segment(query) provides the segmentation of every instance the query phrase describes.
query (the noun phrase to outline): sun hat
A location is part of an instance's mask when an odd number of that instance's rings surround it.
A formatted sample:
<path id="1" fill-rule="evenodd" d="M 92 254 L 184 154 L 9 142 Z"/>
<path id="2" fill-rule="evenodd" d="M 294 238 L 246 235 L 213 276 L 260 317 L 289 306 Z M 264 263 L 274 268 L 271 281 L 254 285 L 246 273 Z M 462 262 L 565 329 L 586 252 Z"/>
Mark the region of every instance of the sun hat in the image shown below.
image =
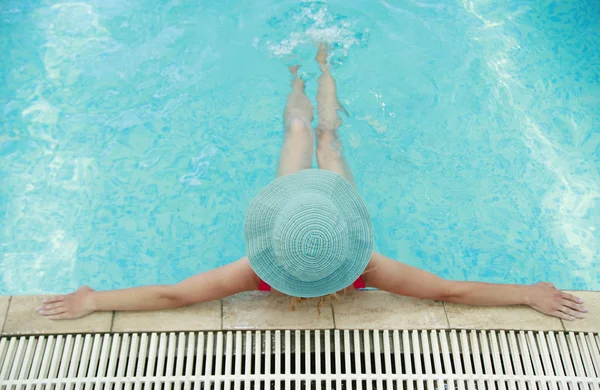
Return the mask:
<path id="1" fill-rule="evenodd" d="M 331 171 L 319 169 L 307 169 L 294 174 L 277 178 L 268 185 L 251 201 L 245 218 L 244 227 L 247 255 L 250 265 L 259 278 L 280 292 L 297 297 L 318 297 L 328 295 L 351 285 L 364 271 L 370 259 L 373 247 L 373 229 L 366 206 L 355 188 L 343 177 Z"/>

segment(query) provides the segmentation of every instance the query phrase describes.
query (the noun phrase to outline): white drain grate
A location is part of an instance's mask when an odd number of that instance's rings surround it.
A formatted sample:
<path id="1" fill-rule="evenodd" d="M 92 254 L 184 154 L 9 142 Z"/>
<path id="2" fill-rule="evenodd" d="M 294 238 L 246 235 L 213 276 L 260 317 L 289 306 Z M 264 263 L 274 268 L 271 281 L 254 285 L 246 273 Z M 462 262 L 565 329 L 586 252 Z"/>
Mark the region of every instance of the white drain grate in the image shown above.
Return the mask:
<path id="1" fill-rule="evenodd" d="M 488 389 L 581 389 L 600 390 L 600 335 L 590 333 L 487 331 L 291 331 L 273 331 L 161 333 L 4 337 L 0 340 L 0 389 L 225 389 L 337 389 L 413 389 L 417 390 Z"/>

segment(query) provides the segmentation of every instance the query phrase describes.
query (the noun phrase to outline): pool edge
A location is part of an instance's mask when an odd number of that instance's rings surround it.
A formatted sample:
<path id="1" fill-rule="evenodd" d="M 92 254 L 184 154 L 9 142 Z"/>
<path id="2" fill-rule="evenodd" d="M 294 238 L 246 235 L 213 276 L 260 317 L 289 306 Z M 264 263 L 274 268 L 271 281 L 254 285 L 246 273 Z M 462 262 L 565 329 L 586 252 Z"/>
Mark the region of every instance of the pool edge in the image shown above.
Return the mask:
<path id="1" fill-rule="evenodd" d="M 303 302 L 291 312 L 289 298 L 259 292 L 243 293 L 233 297 L 174 310 L 147 312 L 110 312 L 96 313 L 82 319 L 66 321 L 51 321 L 39 316 L 35 310 L 44 296 L 38 295 L 0 296 L 0 318 L 3 336 L 20 335 L 83 333 L 200 331 L 215 330 L 322 329 L 447 329 L 514 330 L 600 332 L 600 291 L 577 291 L 589 311 L 583 320 L 565 321 L 541 314 L 527 307 L 475 307 L 402 297 L 379 291 L 361 291 L 342 296 L 338 301 L 326 301 L 318 310 L 316 302 Z"/>

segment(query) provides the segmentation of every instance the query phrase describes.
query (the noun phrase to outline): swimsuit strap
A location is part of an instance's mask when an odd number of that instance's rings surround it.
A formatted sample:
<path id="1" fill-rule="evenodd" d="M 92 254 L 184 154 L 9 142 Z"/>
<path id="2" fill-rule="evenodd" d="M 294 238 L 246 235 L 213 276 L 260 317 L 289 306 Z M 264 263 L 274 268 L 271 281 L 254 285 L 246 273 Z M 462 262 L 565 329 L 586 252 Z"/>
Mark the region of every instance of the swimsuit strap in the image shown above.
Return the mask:
<path id="1" fill-rule="evenodd" d="M 363 279 L 362 276 L 358 276 L 360 277 L 353 283 L 353 287 L 356 289 L 362 289 L 366 287 Z M 260 281 L 258 290 L 261 291 L 267 291 L 265 292 L 271 291 L 271 286 L 269 285 L 261 279 Z"/>
<path id="2" fill-rule="evenodd" d="M 259 291 L 269 291 L 271 290 L 271 286 L 266 283 L 261 279 L 260 282 L 259 287 Z"/>
<path id="3" fill-rule="evenodd" d="M 358 276 L 360 277 L 353 283 L 354 288 L 357 289 L 363 289 L 366 287 L 363 279 L 362 276 Z"/>

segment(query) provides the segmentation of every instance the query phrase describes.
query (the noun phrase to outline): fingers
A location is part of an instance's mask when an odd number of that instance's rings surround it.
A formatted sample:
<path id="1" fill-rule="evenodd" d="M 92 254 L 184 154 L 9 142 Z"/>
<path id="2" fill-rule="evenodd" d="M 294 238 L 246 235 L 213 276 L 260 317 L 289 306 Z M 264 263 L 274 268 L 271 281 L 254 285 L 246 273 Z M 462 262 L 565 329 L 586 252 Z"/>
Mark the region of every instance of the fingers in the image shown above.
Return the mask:
<path id="1" fill-rule="evenodd" d="M 589 311 L 581 304 L 573 302 L 575 301 L 564 299 L 562 302 L 563 306 L 574 310 L 578 312 L 585 313 Z"/>
<path id="2" fill-rule="evenodd" d="M 571 294 L 559 290 L 551 283 L 543 282 L 539 284 L 552 290 L 553 299 L 555 303 L 553 305 L 554 309 L 550 314 L 562 319 L 570 321 L 580 318 L 584 318 L 588 310 L 582 305 L 583 301 L 582 299 Z"/>
<path id="3" fill-rule="evenodd" d="M 572 320 L 576 318 L 584 318 L 585 316 L 585 314 L 579 311 L 574 310 L 565 306 L 562 308 L 558 310 L 570 317 L 569 319 Z"/>
<path id="4" fill-rule="evenodd" d="M 560 296 L 562 299 L 562 307 L 557 310 L 557 311 L 562 314 L 558 317 L 571 321 L 579 318 L 584 318 L 587 310 L 582 304 L 583 300 L 571 294 L 565 292 L 561 292 Z"/>
<path id="5" fill-rule="evenodd" d="M 57 295 L 55 296 L 51 296 L 43 300 L 43 304 L 52 303 L 64 301 L 65 297 L 64 295 Z"/>
<path id="6" fill-rule="evenodd" d="M 50 303 L 45 303 L 40 307 L 37 309 L 38 311 L 42 310 L 46 310 L 55 309 L 62 307 L 65 305 L 65 302 L 61 301 L 62 302 Z"/>
<path id="7" fill-rule="evenodd" d="M 65 300 L 65 296 L 61 295 L 46 298 L 43 302 L 42 306 L 37 309 L 38 313 L 46 318 L 51 319 L 64 319 L 68 318 L 67 307 Z"/>
<path id="8" fill-rule="evenodd" d="M 585 317 L 587 310 L 583 305 L 574 302 L 580 301 L 577 299 L 573 300 L 569 299 L 563 299 L 559 308 L 554 311 L 553 315 L 563 319 L 571 321 L 579 318 L 580 319 Z"/>
<path id="9" fill-rule="evenodd" d="M 573 316 L 562 311 L 559 311 L 557 310 L 551 313 L 554 316 L 565 320 L 572 321 L 576 319 L 577 318 Z"/>
<path id="10" fill-rule="evenodd" d="M 51 309 L 42 309 L 38 311 L 41 315 L 46 317 L 54 315 L 57 315 L 65 313 L 67 311 L 65 307 L 59 307 L 61 308 Z"/>
<path id="11" fill-rule="evenodd" d="M 43 316 L 43 317 L 47 319 L 54 320 L 71 319 L 74 318 L 73 314 L 69 312 L 65 306 L 53 309 L 42 309 L 38 310 L 39 314 Z"/>
<path id="12" fill-rule="evenodd" d="M 583 301 L 582 299 L 565 292 L 561 292 L 561 296 L 563 299 L 578 303 L 580 304 L 584 302 Z"/>

